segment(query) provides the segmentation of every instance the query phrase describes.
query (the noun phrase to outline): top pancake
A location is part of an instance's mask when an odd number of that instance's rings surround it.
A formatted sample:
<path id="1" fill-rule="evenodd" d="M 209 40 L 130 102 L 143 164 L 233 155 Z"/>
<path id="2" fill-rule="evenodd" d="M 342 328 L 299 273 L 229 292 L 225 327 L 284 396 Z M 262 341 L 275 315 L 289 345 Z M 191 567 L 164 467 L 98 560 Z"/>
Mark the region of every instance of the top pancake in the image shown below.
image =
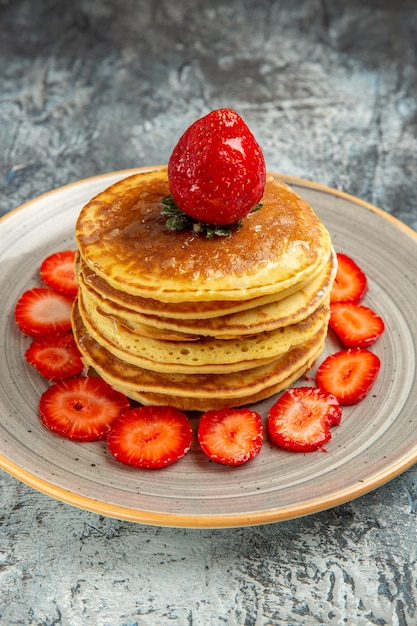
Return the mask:
<path id="1" fill-rule="evenodd" d="M 206 238 L 189 230 L 172 232 L 165 228 L 166 218 L 161 216 L 161 199 L 169 193 L 167 171 L 165 167 L 151 171 L 135 174 L 113 185 L 92 199 L 81 211 L 76 226 L 77 243 L 83 262 L 98 276 L 105 280 L 112 288 L 131 295 L 169 303 L 227 301 L 243 301 L 278 293 L 309 278 L 329 259 L 331 252 L 330 236 L 308 203 L 299 197 L 288 185 L 269 176 L 267 181 L 262 208 L 244 218 L 242 227 L 229 237 Z"/>

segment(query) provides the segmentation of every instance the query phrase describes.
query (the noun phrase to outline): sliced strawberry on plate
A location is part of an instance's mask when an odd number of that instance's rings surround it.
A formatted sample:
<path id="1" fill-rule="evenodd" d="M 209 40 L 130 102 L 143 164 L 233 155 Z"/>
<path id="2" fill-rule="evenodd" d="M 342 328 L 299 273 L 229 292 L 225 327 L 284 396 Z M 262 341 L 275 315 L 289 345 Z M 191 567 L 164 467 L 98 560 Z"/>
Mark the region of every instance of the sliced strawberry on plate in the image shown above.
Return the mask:
<path id="1" fill-rule="evenodd" d="M 77 377 L 55 383 L 42 394 L 39 405 L 39 412 L 42 423 L 50 430 L 66 438 L 77 441 L 96 441 L 105 439 L 112 424 L 130 405 L 128 399 L 121 393 L 116 391 L 102 379 L 97 377 Z"/>
<path id="2" fill-rule="evenodd" d="M 234 466 L 240 465 L 254 458 L 261 450 L 264 428 L 259 414 L 246 408 L 237 408 L 231 409 L 226 409 L 206 411 L 200 418 L 198 432 L 198 440 L 203 451 L 209 458 L 217 463 Z"/>
<path id="3" fill-rule="evenodd" d="M 114 422 L 107 436 L 107 443 L 109 450 L 114 457 L 123 464 L 150 469 L 164 468 L 182 458 L 189 450 L 192 442 L 192 428 L 187 416 L 179 410 L 170 406 L 140 406 L 127 411 Z"/>
<path id="4" fill-rule="evenodd" d="M 354 405 L 363 399 L 368 393 L 376 380 L 380 367 L 380 360 L 378 356 L 368 350 L 360 348 L 349 348 L 330 355 L 322 362 L 317 371 L 316 376 L 316 382 L 319 387 L 334 395 L 338 400 L 341 405 Z"/>
<path id="5" fill-rule="evenodd" d="M 73 299 L 66 295 L 57 293 L 56 291 L 47 287 L 35 287 L 23 293 L 20 297 L 15 308 L 15 321 L 22 332 L 33 337 L 68 331 L 71 329 L 71 314 Z"/>
<path id="6" fill-rule="evenodd" d="M 338 264 L 337 271 L 330 298 L 331 303 L 336 302 L 348 302 L 359 303 L 363 297 L 367 289 L 367 279 L 366 275 L 353 259 L 347 255 L 342 253 L 337 253 L 337 258 Z"/>
<path id="7" fill-rule="evenodd" d="M 335 303 L 331 305 L 331 310 L 329 324 L 341 341 L 345 347 L 357 347 L 364 348 L 373 344 L 381 335 L 384 331 L 385 326 L 382 318 L 374 311 L 370 308 L 360 304 L 346 303 Z"/>
<path id="8" fill-rule="evenodd" d="M 277 446 L 293 452 L 306 452 L 315 451 L 326 443 L 331 437 L 330 427 L 340 424 L 342 414 L 340 404 L 332 394 L 314 387 L 299 387 L 289 389 L 281 395 L 277 401 L 271 408 L 268 415 L 267 427 L 270 440 Z"/>
<path id="9" fill-rule="evenodd" d="M 214 111 L 194 122 L 181 137 L 173 151 L 168 164 L 168 173 L 170 190 L 175 202 L 182 211 L 193 218 L 212 225 L 229 225 L 237 222 L 248 214 L 260 201 L 264 192 L 266 177 L 265 161 L 261 150 L 252 133 L 239 115 L 231 109 L 223 108 Z"/>
<path id="10" fill-rule="evenodd" d="M 60 293 L 66 294 L 73 297 L 77 295 L 78 287 L 75 277 L 74 264 L 75 254 L 75 250 L 64 250 L 52 254 L 43 260 L 40 267 L 40 275 L 43 282 Z"/>
<path id="11" fill-rule="evenodd" d="M 81 373 L 83 366 L 80 353 L 73 336 L 71 333 L 60 333 L 34 339 L 26 351 L 25 356 L 28 363 L 35 367 L 40 374 L 45 378 L 52 381 L 57 381 L 73 377 Z"/>

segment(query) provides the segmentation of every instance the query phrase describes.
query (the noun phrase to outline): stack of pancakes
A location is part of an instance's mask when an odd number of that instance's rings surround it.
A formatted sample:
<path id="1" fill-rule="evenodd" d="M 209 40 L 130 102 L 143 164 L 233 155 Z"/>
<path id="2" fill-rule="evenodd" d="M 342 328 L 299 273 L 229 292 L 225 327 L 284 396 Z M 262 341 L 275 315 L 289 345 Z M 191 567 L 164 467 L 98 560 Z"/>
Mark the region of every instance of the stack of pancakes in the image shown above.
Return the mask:
<path id="1" fill-rule="evenodd" d="M 165 167 L 135 174 L 113 185 L 91 200 L 81 211 L 76 227 L 78 251 L 77 270 L 79 292 L 73 311 L 73 331 L 85 363 L 116 389 L 143 404 L 168 404 L 183 410 L 203 411 L 216 408 L 246 405 L 268 397 L 289 386 L 307 371 L 323 350 L 329 315 L 329 297 L 336 270 L 336 262 L 328 232 L 309 205 L 289 187 L 272 176 L 268 177 L 261 209 L 244 218 L 242 225 L 229 236 L 208 238 L 189 230 L 171 231 L 166 228 L 166 218 L 161 215 L 161 199 L 169 193 L 167 171 Z"/>

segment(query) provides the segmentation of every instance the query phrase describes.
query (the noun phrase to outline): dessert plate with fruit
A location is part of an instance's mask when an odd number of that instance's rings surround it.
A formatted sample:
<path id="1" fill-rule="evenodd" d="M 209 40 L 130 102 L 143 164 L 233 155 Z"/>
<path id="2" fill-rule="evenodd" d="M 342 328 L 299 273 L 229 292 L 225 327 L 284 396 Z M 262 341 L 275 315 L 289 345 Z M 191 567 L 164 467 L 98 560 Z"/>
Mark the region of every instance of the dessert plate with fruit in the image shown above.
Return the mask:
<path id="1" fill-rule="evenodd" d="M 80 321 L 54 330 L 47 325 L 54 303 L 32 305 L 45 288 L 59 294 L 51 259 L 78 249 L 86 263 L 82 280 L 95 288 L 108 276 L 86 244 L 98 241 L 84 223 L 81 235 L 75 228 L 84 207 L 123 180 L 142 181 L 140 175 L 156 171 L 159 184 L 165 165 L 105 174 L 50 191 L 13 211 L 0 221 L 2 314 L 0 321 L 0 467 L 37 490 L 75 506 L 120 519 L 163 526 L 214 528 L 264 524 L 306 515 L 349 501 L 391 480 L 417 461 L 416 415 L 417 289 L 413 259 L 417 259 L 417 235 L 408 227 L 369 203 L 328 187 L 284 175 L 266 174 L 267 181 L 285 195 L 286 201 L 313 207 L 321 240 L 314 272 L 304 265 L 304 251 L 296 250 L 302 274 L 297 291 L 282 268 L 274 271 L 274 293 L 264 271 L 245 283 L 242 297 L 235 293 L 242 276 L 232 284 L 217 273 L 211 290 L 208 281 L 176 284 L 174 272 L 161 274 L 160 290 L 155 298 L 153 281 L 139 280 L 123 303 L 113 297 L 122 289 L 111 272 L 105 294 L 111 298 L 97 315 L 90 305 L 102 296 L 92 289 L 83 291 L 89 313 Z M 194 148 L 195 132 L 170 164 L 175 202 L 162 201 L 162 214 L 174 224 L 173 237 L 198 237 L 198 250 L 203 250 L 202 236 L 220 258 L 234 236 L 269 247 L 261 253 L 272 255 L 271 239 L 261 229 L 267 202 L 252 217 L 251 235 L 240 222 L 263 196 L 264 175 L 261 160 L 249 175 L 257 194 L 244 193 L 245 209 L 223 205 L 221 223 L 213 224 L 213 206 L 206 203 L 197 215 L 188 215 L 198 203 L 194 198 L 185 217 L 177 206 L 187 202 L 180 195 L 186 184 L 180 156 Z M 108 414 L 117 411 L 96 436 L 85 435 L 82 415 L 95 392 L 102 399 Z M 45 353 L 60 335 L 54 354 L 80 348 L 67 374 L 61 376 L 44 367 Z M 179 353 L 204 355 L 191 368 L 181 363 L 176 374 L 161 347 L 179 345 Z M 271 329 L 260 328 L 256 352 L 252 346 L 255 334 L 235 330 L 242 319 L 268 320 Z M 301 318 L 299 305 L 292 332 L 287 328 L 295 307 L 316 283 L 322 287 L 314 292 L 314 305 Z M 225 354 L 228 340 L 242 355 L 243 364 L 213 359 L 211 353 Z M 71 309 L 77 288 L 66 285 L 67 293 L 59 296 L 60 315 Z M 57 405 L 67 402 L 80 419 L 68 428 L 68 410 L 57 418 Z M 125 336 L 146 347 L 146 358 L 126 349 Z M 150 295 L 160 309 L 148 312 L 135 307 Z M 204 385 L 185 399 L 183 390 L 204 378 Z M 120 333 L 123 343 L 109 333 L 121 323 L 123 310 L 127 316 Z M 326 306 L 330 311 L 328 330 L 321 342 L 323 317 Z M 111 366 L 95 372 L 114 345 Z M 296 352 L 282 347 L 286 336 L 299 343 Z M 346 281 L 354 285 L 355 302 L 347 302 Z M 245 249 L 246 275 L 251 279 L 255 274 Z M 253 386 L 262 373 L 270 392 Z M 276 307 L 276 284 L 281 284 L 285 296 Z M 143 453 L 136 453 L 145 438 L 155 443 Z M 88 261 L 104 271 L 92 280 Z M 242 143 L 228 137 L 228 145 L 242 153 Z M 288 385 L 277 384 L 283 363 Z M 227 382 L 217 396 L 211 389 L 223 379 Z M 170 314 L 182 308 L 187 314 L 185 320 Z M 90 375 L 93 387 L 81 398 L 80 386 L 84 392 Z M 201 307 L 204 320 L 188 312 Z M 334 280 L 329 305 L 326 288 Z M 177 396 L 172 382 L 181 379 Z M 234 390 L 240 377 L 242 389 Z"/>

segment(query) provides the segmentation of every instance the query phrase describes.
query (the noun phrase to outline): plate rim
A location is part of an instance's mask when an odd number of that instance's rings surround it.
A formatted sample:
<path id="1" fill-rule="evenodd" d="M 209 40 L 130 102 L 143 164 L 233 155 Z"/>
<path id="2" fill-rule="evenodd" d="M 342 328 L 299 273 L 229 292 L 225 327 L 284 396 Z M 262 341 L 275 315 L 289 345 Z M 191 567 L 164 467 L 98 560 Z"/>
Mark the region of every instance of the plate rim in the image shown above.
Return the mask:
<path id="1" fill-rule="evenodd" d="M 119 520 L 133 522 L 151 526 L 204 529 L 236 528 L 269 524 L 304 517 L 327 510 L 354 500 L 370 492 L 391 481 L 412 466 L 417 460 L 417 446 L 414 451 L 403 457 L 390 466 L 390 472 L 380 471 L 361 483 L 359 488 L 349 487 L 338 491 L 330 499 L 327 495 L 298 505 L 295 510 L 293 506 L 289 506 L 263 511 L 225 515 L 216 514 L 210 515 L 197 515 L 165 513 L 140 510 L 104 502 L 85 496 L 55 485 L 27 471 L 0 454 L 0 468 L 23 483 L 40 492 L 57 500 L 83 510 Z"/>
<path id="2" fill-rule="evenodd" d="M 24 468 L 0 453 L 0 468 L 15 478 L 44 494 L 81 509 L 121 520 L 151 525 L 182 528 L 219 528 L 252 526 L 283 521 L 313 514 L 353 500 L 387 483 L 405 471 L 417 461 L 417 442 L 412 449 L 385 468 L 369 476 L 358 484 L 354 484 L 323 496 L 295 505 L 288 505 L 284 507 L 259 511 L 221 514 L 193 514 L 156 512 L 136 509 L 95 499 L 56 485 Z M 329 194 L 361 206 L 389 221 L 408 236 L 417 244 L 417 232 L 393 215 L 364 200 L 343 191 L 306 179 L 274 172 L 267 173 L 287 183 Z M 142 172 L 163 169 L 166 165 L 150 166 L 118 170 L 81 179 L 53 189 L 37 196 L 22 204 L 0 217 L 0 230 L 6 221 L 24 210 L 30 210 L 31 205 L 78 186 L 82 186 L 101 181 L 105 184 L 107 179 L 122 178 Z"/>

